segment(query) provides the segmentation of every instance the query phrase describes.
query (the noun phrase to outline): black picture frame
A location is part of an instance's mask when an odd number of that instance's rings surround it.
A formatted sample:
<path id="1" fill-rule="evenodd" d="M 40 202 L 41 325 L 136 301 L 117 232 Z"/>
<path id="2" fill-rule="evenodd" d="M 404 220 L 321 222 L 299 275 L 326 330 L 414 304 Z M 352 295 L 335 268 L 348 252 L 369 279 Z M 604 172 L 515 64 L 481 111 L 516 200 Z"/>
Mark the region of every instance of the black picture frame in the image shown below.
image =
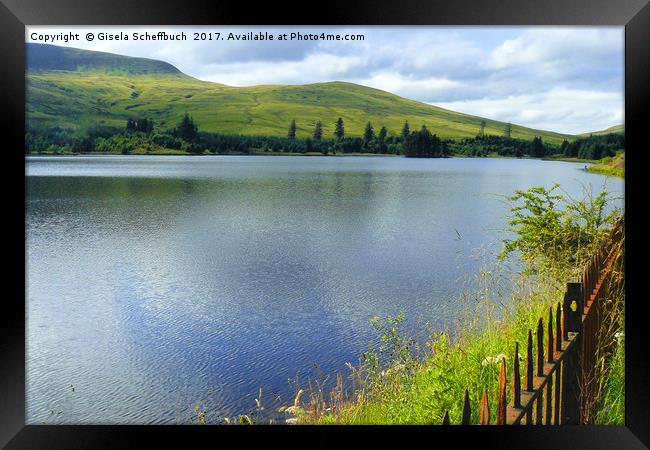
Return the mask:
<path id="1" fill-rule="evenodd" d="M 238 438 L 242 447 L 252 447 L 251 438 L 280 438 L 288 447 L 318 444 L 341 445 L 353 433 L 364 439 L 384 441 L 388 434 L 399 434 L 406 445 L 440 445 L 443 438 L 457 445 L 468 440 L 482 447 L 559 449 L 602 448 L 631 449 L 650 446 L 650 359 L 648 355 L 649 329 L 644 313 L 643 252 L 647 242 L 644 232 L 641 154 L 648 151 L 645 122 L 648 117 L 650 66 L 650 9 L 647 0 L 452 0 L 359 1 L 354 3 L 295 4 L 268 2 L 257 5 L 242 1 L 208 1 L 176 2 L 112 0 L 100 1 L 64 0 L 0 0 L 0 45 L 3 63 L 0 76 L 2 89 L 0 114 L 3 131 L 5 240 L 12 243 L 11 257 L 7 258 L 6 283 L 14 289 L 4 295 L 1 319 L 0 445 L 10 448 L 115 448 L 169 444 L 180 437 L 188 447 L 196 437 L 207 439 L 214 445 L 225 444 L 224 437 Z M 16 237 L 25 234 L 24 160 L 25 56 L 25 25 L 115 25 L 250 25 L 255 24 L 354 25 L 625 25 L 625 117 L 627 154 L 625 189 L 627 242 L 626 249 L 626 426 L 532 427 L 276 427 L 126 426 L 25 426 L 25 247 Z M 414 434 L 423 439 L 420 443 L 406 443 Z"/>

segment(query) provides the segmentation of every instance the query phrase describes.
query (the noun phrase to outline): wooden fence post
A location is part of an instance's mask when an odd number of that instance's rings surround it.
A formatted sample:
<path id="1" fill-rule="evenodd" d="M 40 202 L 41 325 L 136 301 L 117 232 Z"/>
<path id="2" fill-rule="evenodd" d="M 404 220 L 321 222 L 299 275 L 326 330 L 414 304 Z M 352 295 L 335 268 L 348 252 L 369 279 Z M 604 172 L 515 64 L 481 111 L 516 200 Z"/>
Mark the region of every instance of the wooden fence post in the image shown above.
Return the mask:
<path id="1" fill-rule="evenodd" d="M 567 286 L 563 304 L 564 330 L 565 337 L 568 333 L 577 333 L 575 342 L 562 367 L 561 424 L 581 424 L 581 416 L 582 346 L 582 315 L 584 307 L 584 296 L 582 283 L 570 282 Z"/>

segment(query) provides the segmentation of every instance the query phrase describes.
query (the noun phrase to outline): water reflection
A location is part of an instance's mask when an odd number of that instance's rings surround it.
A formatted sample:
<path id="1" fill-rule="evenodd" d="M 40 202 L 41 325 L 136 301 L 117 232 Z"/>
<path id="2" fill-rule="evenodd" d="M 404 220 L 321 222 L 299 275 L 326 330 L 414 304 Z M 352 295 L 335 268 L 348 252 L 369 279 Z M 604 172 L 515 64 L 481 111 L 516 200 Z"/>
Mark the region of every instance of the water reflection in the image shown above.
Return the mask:
<path id="1" fill-rule="evenodd" d="M 260 386 L 269 400 L 275 396 L 291 397 L 290 377 L 305 377 L 317 362 L 326 374 L 345 369 L 345 362 L 354 362 L 374 338 L 368 319 L 405 310 L 412 332 L 419 332 L 424 319 L 438 326 L 451 323 L 459 312 L 458 294 L 464 287 L 457 280 L 478 267 L 468 256 L 472 249 L 498 239 L 493 230 L 503 226 L 505 207 L 494 195 L 558 181 L 575 196 L 587 182 L 599 190 L 606 178 L 583 172 L 577 164 L 535 161 L 462 159 L 417 161 L 398 158 L 191 157 L 94 157 L 86 158 L 29 158 L 27 168 L 27 332 L 28 422 L 33 423 L 187 423 L 196 403 L 208 410 L 210 416 L 243 413 L 252 408 Z M 608 190 L 622 195 L 622 181 L 607 179 Z"/>

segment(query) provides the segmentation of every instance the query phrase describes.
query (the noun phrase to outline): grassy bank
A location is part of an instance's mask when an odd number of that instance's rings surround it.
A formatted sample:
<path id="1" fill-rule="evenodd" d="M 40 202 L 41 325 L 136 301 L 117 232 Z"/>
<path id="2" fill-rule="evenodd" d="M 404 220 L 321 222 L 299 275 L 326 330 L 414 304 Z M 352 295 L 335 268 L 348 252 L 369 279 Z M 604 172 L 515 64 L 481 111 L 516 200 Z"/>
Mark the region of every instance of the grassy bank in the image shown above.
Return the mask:
<path id="1" fill-rule="evenodd" d="M 611 176 L 624 177 L 625 175 L 625 152 L 620 152 L 614 157 L 607 157 L 600 160 L 595 164 L 592 165 L 587 168 L 587 171 Z"/>
<path id="2" fill-rule="evenodd" d="M 488 391 L 492 420 L 496 421 L 497 382 L 499 370 L 498 361 L 502 355 L 511 358 L 514 352 L 514 342 L 525 344 L 529 329 L 534 329 L 539 318 L 548 316 L 548 307 L 556 304 L 561 298 L 561 291 L 553 289 L 543 289 L 539 286 L 533 293 L 527 295 L 521 292 L 513 297 L 511 306 L 504 308 L 499 306 L 496 298 L 486 299 L 455 328 L 456 335 L 452 338 L 449 333 L 440 333 L 432 336 L 429 342 L 425 343 L 425 356 L 421 360 L 414 354 L 406 355 L 401 339 L 393 339 L 391 352 L 402 353 L 401 357 L 388 367 L 375 371 L 371 368 L 364 368 L 352 375 L 361 378 L 355 382 L 364 386 L 351 401 L 338 404 L 327 413 L 319 416 L 308 410 L 300 419 L 308 423 L 369 424 L 441 424 L 445 411 L 449 411 L 451 423 L 459 423 L 462 415 L 462 402 L 465 389 L 469 389 L 472 411 L 478 411 L 480 398 L 484 390 Z M 392 318 L 383 324 L 393 330 Z M 471 422 L 477 424 L 479 418 L 474 415 Z M 508 367 L 508 377 L 512 376 L 512 367 Z"/>
<path id="3" fill-rule="evenodd" d="M 589 163 L 594 163 L 594 160 L 584 159 L 576 157 L 569 157 L 561 155 L 553 155 L 542 158 L 543 160 L 558 161 L 568 162 Z"/>
<path id="4" fill-rule="evenodd" d="M 380 337 L 380 345 L 364 354 L 359 366 L 351 367 L 347 378 L 339 376 L 333 390 L 311 389 L 306 393 L 307 402 L 295 402 L 293 422 L 307 424 L 440 424 L 447 410 L 452 423 L 460 423 L 465 389 L 469 392 L 473 425 L 478 423 L 479 400 L 487 390 L 492 422 L 496 421 L 499 360 L 506 356 L 507 379 L 512 380 L 512 359 L 517 342 L 523 364 L 528 333 L 535 330 L 539 319 L 543 319 L 545 329 L 550 312 L 563 300 L 566 280 L 575 278 L 594 249 L 605 237 L 618 211 L 603 215 L 608 200 L 605 194 L 576 201 L 563 198 L 555 188 L 533 188 L 511 196 L 513 214 L 509 223 L 517 238 L 507 242 L 500 263 L 480 274 L 477 290 L 464 296 L 465 314 L 451 330 L 432 332 L 425 343 L 417 343 L 402 332 L 403 316 L 372 319 L 372 323 Z M 606 294 L 604 305 L 604 322 L 602 348 L 613 345 L 615 355 L 598 354 L 605 374 L 598 380 L 600 394 L 593 421 L 600 423 L 623 424 L 623 405 L 624 368 L 622 344 L 613 343 L 614 331 L 622 330 L 624 293 L 620 290 Z M 510 272 L 507 255 L 512 253 L 524 263 L 525 271 Z M 615 266 L 615 272 L 623 276 L 622 266 Z"/>
<path id="5" fill-rule="evenodd" d="M 216 156 L 233 155 L 238 156 L 244 155 L 265 156 L 324 156 L 343 157 L 352 156 L 385 157 L 394 157 L 403 155 L 371 153 L 341 153 L 324 155 L 319 152 L 294 153 L 290 152 L 275 152 L 256 151 L 249 153 L 233 152 Z M 117 151 L 111 152 L 100 152 L 78 153 L 67 151 L 44 151 L 42 152 L 30 152 L 29 155 L 58 156 L 89 156 L 112 155 L 123 155 L 123 153 Z M 197 155 L 181 150 L 162 148 L 156 149 L 136 149 L 127 155 Z M 201 155 L 206 155 L 215 156 L 214 154 L 206 151 Z"/>
<path id="6" fill-rule="evenodd" d="M 118 151 L 102 152 L 98 152 L 78 153 L 67 150 L 49 151 L 49 150 L 37 152 L 38 151 L 28 152 L 32 156 L 36 155 L 49 156 L 90 156 L 113 155 L 123 155 L 123 153 Z M 138 148 L 129 153 L 129 155 L 190 155 L 187 151 L 165 148 L 156 148 L 152 149 Z"/>
<path id="7" fill-rule="evenodd" d="M 625 422 L 625 355 L 624 332 L 622 331 L 617 334 L 617 340 L 615 350 L 609 365 L 610 371 L 604 387 L 603 400 L 601 407 L 598 412 L 596 418 L 596 424 L 603 425 L 623 425 Z"/>
<path id="8" fill-rule="evenodd" d="M 352 371 L 350 383 L 364 387 L 356 390 L 353 398 L 336 402 L 343 396 L 336 392 L 330 395 L 329 409 L 316 410 L 313 401 L 298 418 L 298 423 L 333 424 L 440 424 L 447 410 L 452 423 L 460 423 L 465 389 L 469 391 L 472 414 L 471 423 L 478 424 L 479 402 L 484 391 L 488 393 L 491 424 L 496 422 L 498 391 L 499 360 L 506 356 L 507 380 L 512 379 L 512 359 L 517 341 L 521 363 L 525 362 L 525 347 L 529 330 L 535 330 L 540 317 L 544 319 L 544 328 L 550 309 L 562 301 L 563 290 L 537 284 L 526 294 L 524 288 L 512 297 L 512 303 L 504 308 L 497 299 L 486 299 L 456 327 L 456 336 L 452 338 L 449 333 L 436 333 L 424 345 L 426 352 L 425 357 L 405 356 L 403 345 L 407 338 L 400 343 L 391 332 L 399 330 L 394 318 L 389 318 L 383 323 L 389 331 L 382 339 L 395 343 L 393 352 L 403 354 L 391 366 L 375 371 L 366 367 Z M 608 368 L 602 383 L 601 403 L 598 407 L 595 424 L 624 425 L 624 345 L 620 337 L 614 355 L 604 361 L 603 367 Z M 511 399 L 511 384 L 509 380 L 506 397 Z M 327 401 L 321 393 L 317 396 Z"/>
<path id="9" fill-rule="evenodd" d="M 400 155 L 385 153 L 364 153 L 360 152 L 340 153 L 330 153 L 326 155 L 320 152 L 306 152 L 302 153 L 286 152 L 273 152 L 254 150 L 249 153 L 239 152 L 233 152 L 218 154 L 216 156 L 231 155 L 279 156 L 327 156 L 340 157 L 353 156 L 357 157 L 361 156 L 366 157 L 402 157 L 405 155 Z M 167 148 L 140 148 L 128 153 L 130 155 L 197 155 L 186 151 Z M 61 155 L 68 156 L 116 155 L 123 155 L 121 151 L 103 152 L 92 152 L 78 153 L 70 151 L 55 151 L 48 150 L 39 152 L 33 151 L 28 155 L 38 155 L 57 156 Z M 454 154 L 449 157 L 456 158 L 480 158 L 503 159 L 538 159 L 527 156 L 519 157 L 504 155 L 500 155 L 497 153 L 491 153 L 485 156 L 473 156 L 462 154 Z M 546 157 L 541 160 L 549 160 L 573 162 L 585 162 L 594 163 L 590 160 L 582 160 L 575 158 L 551 157 Z M 216 155 L 206 151 L 201 155 Z"/>

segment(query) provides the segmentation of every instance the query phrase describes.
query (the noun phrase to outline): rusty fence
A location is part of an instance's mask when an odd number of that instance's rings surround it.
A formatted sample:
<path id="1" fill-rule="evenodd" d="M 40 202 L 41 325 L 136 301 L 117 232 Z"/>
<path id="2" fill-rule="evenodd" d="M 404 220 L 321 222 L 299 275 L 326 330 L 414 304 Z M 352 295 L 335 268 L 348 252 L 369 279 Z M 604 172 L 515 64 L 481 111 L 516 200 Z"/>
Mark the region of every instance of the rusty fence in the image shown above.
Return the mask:
<path id="1" fill-rule="evenodd" d="M 562 303 L 550 308 L 546 325 L 541 317 L 538 322 L 534 340 L 532 329 L 528 333 L 525 362 L 521 368 L 519 343 L 515 343 L 510 394 L 511 399 L 507 399 L 506 358 L 501 359 L 500 365 L 496 425 L 549 425 L 590 423 L 592 407 L 595 403 L 597 393 L 596 382 L 601 370 L 597 357 L 608 349 L 602 347 L 604 342 L 611 342 L 613 339 L 602 339 L 605 296 L 615 287 L 621 288 L 621 279 L 614 276 L 615 270 L 622 270 L 622 258 L 624 251 L 624 220 L 620 218 L 603 243 L 587 262 L 578 282 L 569 282 Z M 483 393 L 479 406 L 478 418 L 481 425 L 490 425 L 490 414 L 487 390 Z M 469 393 L 466 389 L 463 406 L 461 424 L 470 424 L 472 415 Z M 448 410 L 443 417 L 442 425 L 450 425 Z M 613 333 L 615 329 L 609 328 L 606 332 Z M 522 386 L 522 370 L 524 378 Z"/>

